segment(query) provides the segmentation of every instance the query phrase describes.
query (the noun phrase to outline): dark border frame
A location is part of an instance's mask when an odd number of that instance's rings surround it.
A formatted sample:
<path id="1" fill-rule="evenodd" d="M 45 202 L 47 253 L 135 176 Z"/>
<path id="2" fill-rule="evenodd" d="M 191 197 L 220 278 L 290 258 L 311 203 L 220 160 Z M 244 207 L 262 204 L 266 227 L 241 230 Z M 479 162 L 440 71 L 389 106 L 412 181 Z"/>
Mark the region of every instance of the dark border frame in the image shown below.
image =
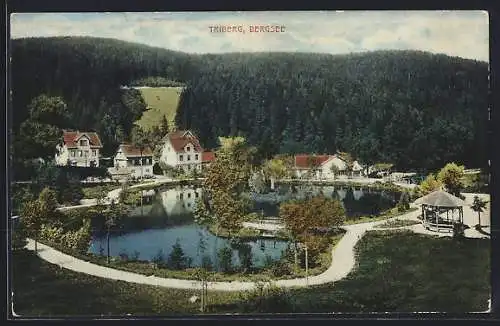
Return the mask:
<path id="1" fill-rule="evenodd" d="M 489 11 L 490 31 L 490 85 L 489 100 L 490 106 L 484 114 L 490 114 L 490 125 L 488 131 L 488 147 L 490 151 L 491 163 L 491 256 L 491 279 L 492 297 L 491 314 L 463 314 L 425 313 L 405 314 L 401 313 L 379 314 L 293 314 L 255 315 L 235 316 L 217 315 L 183 318 L 187 320 L 219 321 L 230 319 L 240 322 L 250 319 L 273 319 L 296 320 L 310 319 L 321 320 L 334 318 L 345 322 L 347 318 L 356 320 L 397 318 L 403 320 L 423 319 L 428 321 L 439 319 L 473 319 L 485 321 L 500 317 L 500 279 L 494 276 L 500 276 L 500 268 L 499 264 L 500 248 L 498 239 L 500 231 L 499 221 L 496 217 L 500 202 L 500 198 L 496 197 L 497 190 L 498 162 L 500 158 L 499 148 L 495 143 L 495 139 L 499 139 L 499 128 L 495 128 L 500 124 L 500 114 L 494 115 L 494 105 L 500 102 L 500 93 L 492 91 L 496 88 L 496 76 L 500 67 L 495 56 L 499 53 L 497 40 L 500 36 L 500 12 L 493 7 L 493 1 L 482 0 L 470 1 L 455 1 L 453 6 L 441 4 L 435 1 L 423 1 L 402 3 L 398 6 L 370 2 L 364 3 L 360 6 L 354 1 L 339 0 L 329 5 L 309 1 L 307 7 L 294 5 L 289 3 L 285 6 L 273 6 L 268 2 L 260 5 L 258 1 L 245 2 L 241 5 L 214 0 L 209 2 L 199 3 L 190 3 L 185 1 L 173 3 L 162 0 L 136 1 L 106 1 L 92 0 L 80 1 L 48 0 L 6 0 L 2 9 L 3 17 L 6 24 L 6 33 L 2 35 L 2 41 L 6 50 L 4 60 L 5 68 L 9 67 L 10 13 L 15 12 L 99 12 L 106 11 L 110 12 L 119 11 L 137 12 L 146 11 L 202 11 L 223 10 L 227 11 L 236 10 L 336 10 L 372 10 L 376 9 L 433 10 L 467 9 L 484 10 Z M 4 121 L 5 157 L 0 167 L 5 172 L 5 180 L 9 180 L 8 166 L 10 137 L 9 130 L 10 123 L 8 111 L 4 110 L 1 114 L 0 121 Z M 7 72 L 1 84 L 4 90 L 6 108 L 9 108 L 9 76 Z M 5 191 L 5 216 L 9 216 L 10 206 L 8 195 L 10 182 L 6 182 L 2 190 Z M 13 318 L 10 306 L 10 285 L 7 278 L 7 298 L 6 306 L 9 319 Z M 4 261 L 8 262 L 8 245 L 10 238 L 8 232 L 4 232 L 7 236 L 7 241 L 3 242 L 6 246 L 6 250 L 2 250 Z M 5 218 L 3 229 L 8 230 L 9 219 Z M 92 316 L 74 319 L 92 320 Z M 10 272 L 7 262 L 6 275 L 9 276 Z M 41 318 L 31 318 L 36 321 Z"/>

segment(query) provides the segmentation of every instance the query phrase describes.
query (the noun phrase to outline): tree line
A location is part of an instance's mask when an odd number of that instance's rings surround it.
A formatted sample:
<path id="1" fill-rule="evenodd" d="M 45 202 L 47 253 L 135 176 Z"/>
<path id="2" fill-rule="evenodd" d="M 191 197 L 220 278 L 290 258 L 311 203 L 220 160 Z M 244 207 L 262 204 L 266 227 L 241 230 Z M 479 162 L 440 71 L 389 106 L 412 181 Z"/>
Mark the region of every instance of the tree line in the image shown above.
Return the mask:
<path id="1" fill-rule="evenodd" d="M 487 160 L 486 139 L 487 131 L 488 65 L 483 62 L 416 51 L 379 51 L 359 54 L 337 55 L 305 53 L 239 53 L 195 55 L 110 39 L 84 37 L 19 38 L 12 43 L 13 136 L 23 137 L 19 126 L 30 117 L 29 103 L 40 94 L 62 97 L 67 104 L 70 127 L 100 132 L 105 147 L 104 154 L 111 154 L 120 138 L 129 137 L 134 123 L 146 108 L 138 91 L 119 87 L 140 80 L 167 80 L 186 85 L 181 97 L 176 119 L 178 128 L 191 128 L 199 134 L 203 147 L 215 148 L 219 136 L 242 136 L 257 148 L 263 158 L 282 153 L 333 153 L 338 150 L 348 152 L 365 163 L 389 162 L 402 169 L 435 169 L 453 160 L 469 167 L 485 167 Z"/>

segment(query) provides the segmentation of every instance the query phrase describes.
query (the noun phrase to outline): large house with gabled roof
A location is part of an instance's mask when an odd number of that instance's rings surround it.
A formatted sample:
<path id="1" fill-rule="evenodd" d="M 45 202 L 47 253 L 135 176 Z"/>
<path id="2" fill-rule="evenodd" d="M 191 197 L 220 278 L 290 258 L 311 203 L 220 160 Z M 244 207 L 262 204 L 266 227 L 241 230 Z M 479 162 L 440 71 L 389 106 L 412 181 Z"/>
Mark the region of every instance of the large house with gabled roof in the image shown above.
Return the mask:
<path id="1" fill-rule="evenodd" d="M 195 134 L 189 130 L 179 130 L 168 133 L 163 139 L 163 144 L 161 149 L 160 162 L 162 162 L 166 165 L 176 169 L 179 169 L 185 172 L 197 171 L 201 172 L 203 163 L 206 164 L 214 158 L 213 155 L 203 154 L 204 150 Z"/>
<path id="2" fill-rule="evenodd" d="M 55 161 L 57 165 L 62 166 L 93 167 L 99 167 L 100 150 L 103 148 L 100 138 L 96 132 L 84 131 L 75 131 L 63 130 L 63 136 L 62 143 L 57 146 L 57 150 L 55 156 Z"/>

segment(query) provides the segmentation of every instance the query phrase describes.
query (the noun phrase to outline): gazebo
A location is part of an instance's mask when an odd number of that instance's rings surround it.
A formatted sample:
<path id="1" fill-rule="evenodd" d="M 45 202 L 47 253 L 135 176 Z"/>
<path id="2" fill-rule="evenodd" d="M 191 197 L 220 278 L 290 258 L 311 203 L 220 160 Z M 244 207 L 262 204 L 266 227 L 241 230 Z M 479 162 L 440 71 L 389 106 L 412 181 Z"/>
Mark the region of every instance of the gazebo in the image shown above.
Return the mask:
<path id="1" fill-rule="evenodd" d="M 453 231 L 453 225 L 458 223 L 463 224 L 463 206 L 466 205 L 463 200 L 444 191 L 440 190 L 431 193 L 416 200 L 414 204 L 420 204 L 422 208 L 422 224 L 428 230 L 440 232 L 441 230 L 451 232 Z"/>

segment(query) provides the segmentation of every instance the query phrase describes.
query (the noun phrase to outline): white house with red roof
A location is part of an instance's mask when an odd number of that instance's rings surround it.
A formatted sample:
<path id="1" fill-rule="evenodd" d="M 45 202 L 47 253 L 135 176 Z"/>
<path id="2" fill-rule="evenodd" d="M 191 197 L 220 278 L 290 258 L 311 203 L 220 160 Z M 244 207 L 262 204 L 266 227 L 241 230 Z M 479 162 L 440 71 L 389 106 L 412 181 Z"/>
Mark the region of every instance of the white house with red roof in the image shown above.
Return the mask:
<path id="1" fill-rule="evenodd" d="M 206 164 L 213 160 L 214 156 L 203 150 L 197 137 L 190 130 L 178 130 L 168 133 L 163 140 L 164 142 L 161 150 L 160 161 L 173 168 L 182 169 L 184 172 L 197 171 L 201 172 L 203 163 Z"/>
<path id="2" fill-rule="evenodd" d="M 348 172 L 348 164 L 338 155 L 313 155 L 303 154 L 301 155 L 296 155 L 295 160 L 294 169 L 297 177 L 301 178 L 304 177 L 312 177 L 318 179 L 332 179 L 338 176 L 343 176 L 347 175 L 354 176 L 362 176 L 363 167 L 356 161 L 353 161 L 352 170 Z M 332 166 L 336 166 L 336 172 L 332 171 Z"/>
<path id="3" fill-rule="evenodd" d="M 141 153 L 141 149 L 131 144 L 123 143 L 119 147 L 114 157 L 114 164 L 115 170 L 121 170 L 128 169 L 129 175 L 134 178 L 148 178 L 153 176 L 153 167 L 154 163 L 153 154 L 152 150 L 148 147 L 144 148 Z"/>
<path id="4" fill-rule="evenodd" d="M 297 177 L 301 178 L 304 177 L 323 178 L 330 179 L 336 176 L 340 175 L 345 174 L 347 170 L 347 166 L 346 162 L 336 155 L 313 155 L 304 154 L 300 155 L 295 155 L 294 168 Z M 335 165 L 337 168 L 337 172 L 335 176 L 332 170 L 332 165 Z"/>
<path id="5" fill-rule="evenodd" d="M 66 165 L 82 167 L 98 167 L 99 165 L 100 152 L 102 145 L 100 138 L 96 132 L 90 132 L 72 131 L 64 130 L 62 143 L 57 146 L 57 151 L 55 157 L 56 164 L 60 166 L 68 166 Z"/>

